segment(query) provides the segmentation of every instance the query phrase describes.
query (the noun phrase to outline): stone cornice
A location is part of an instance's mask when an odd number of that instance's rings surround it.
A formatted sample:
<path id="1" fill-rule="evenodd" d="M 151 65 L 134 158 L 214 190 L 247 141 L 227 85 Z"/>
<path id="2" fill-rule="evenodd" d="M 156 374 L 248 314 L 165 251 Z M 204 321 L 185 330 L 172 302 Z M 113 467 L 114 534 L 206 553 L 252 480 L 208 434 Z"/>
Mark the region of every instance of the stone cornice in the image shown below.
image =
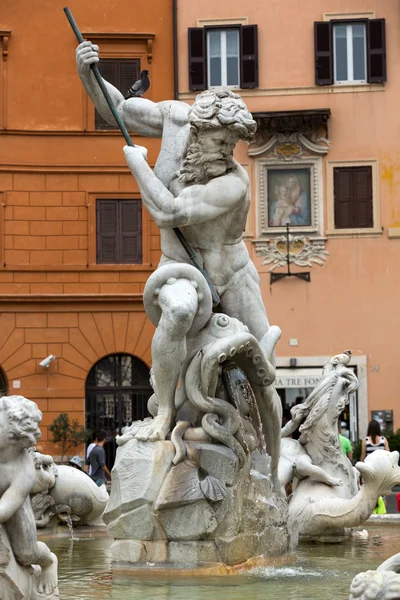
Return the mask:
<path id="1" fill-rule="evenodd" d="M 154 33 L 128 32 L 83 32 L 82 34 L 85 39 L 89 39 L 95 43 L 99 42 L 99 44 L 106 42 L 111 43 L 129 43 L 142 42 L 146 43 L 147 55 L 148 64 L 152 62 L 153 42 L 155 35 Z"/>

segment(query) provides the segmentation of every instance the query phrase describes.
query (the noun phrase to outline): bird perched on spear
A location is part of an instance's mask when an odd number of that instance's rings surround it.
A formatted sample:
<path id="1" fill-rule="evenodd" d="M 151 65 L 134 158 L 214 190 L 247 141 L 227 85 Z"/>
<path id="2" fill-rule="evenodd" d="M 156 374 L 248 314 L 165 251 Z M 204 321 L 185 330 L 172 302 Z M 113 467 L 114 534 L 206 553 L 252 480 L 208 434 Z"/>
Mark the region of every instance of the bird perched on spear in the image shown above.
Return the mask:
<path id="1" fill-rule="evenodd" d="M 125 99 L 128 99 L 132 97 L 142 97 L 145 92 L 149 89 L 150 85 L 150 81 L 148 76 L 149 72 L 148 70 L 142 70 L 141 72 L 140 79 L 135 82 L 128 91 L 126 95 L 125 94 Z"/>

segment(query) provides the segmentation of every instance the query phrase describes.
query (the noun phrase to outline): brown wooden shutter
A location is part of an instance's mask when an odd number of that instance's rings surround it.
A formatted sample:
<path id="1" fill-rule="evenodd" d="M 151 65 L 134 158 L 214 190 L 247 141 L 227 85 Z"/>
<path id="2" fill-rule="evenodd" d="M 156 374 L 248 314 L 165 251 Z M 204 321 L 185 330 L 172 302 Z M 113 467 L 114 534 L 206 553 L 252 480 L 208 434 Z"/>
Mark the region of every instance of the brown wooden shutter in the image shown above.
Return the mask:
<path id="1" fill-rule="evenodd" d="M 386 73 L 386 48 L 385 25 L 385 19 L 372 19 L 367 22 L 367 55 L 368 77 L 368 82 L 373 83 L 380 83 L 385 82 L 387 78 Z"/>
<path id="2" fill-rule="evenodd" d="M 354 206 L 354 227 L 361 228 L 373 227 L 373 210 L 372 187 L 372 167 L 368 166 L 354 168 L 353 174 Z"/>
<path id="3" fill-rule="evenodd" d="M 123 59 L 118 61 L 118 73 L 119 77 L 117 87 L 125 97 L 132 84 L 140 78 L 140 59 L 131 60 Z"/>
<path id="4" fill-rule="evenodd" d="M 334 211 L 335 229 L 344 229 L 351 228 L 353 206 L 353 196 L 352 173 L 350 168 L 334 168 Z"/>
<path id="5" fill-rule="evenodd" d="M 142 263 L 142 209 L 140 200 L 120 200 L 121 243 L 121 263 Z"/>
<path id="6" fill-rule="evenodd" d="M 118 67 L 117 65 L 118 61 L 113 59 L 104 59 L 99 61 L 98 66 L 100 73 L 104 79 L 115 87 L 118 87 Z M 100 115 L 95 108 L 95 130 L 117 130 L 117 125 L 111 125 Z"/>
<path id="7" fill-rule="evenodd" d="M 240 84 L 241 88 L 251 88 L 258 87 L 259 83 L 258 70 L 258 29 L 257 25 L 247 25 L 240 28 L 240 72 L 241 80 Z"/>
<path id="8" fill-rule="evenodd" d="M 333 85 L 333 54 L 332 31 L 332 26 L 331 22 L 314 22 L 314 40 L 315 62 L 315 81 L 316 85 Z"/>
<path id="9" fill-rule="evenodd" d="M 102 264 L 114 264 L 118 262 L 118 218 L 117 214 L 118 210 L 118 200 L 97 200 L 96 204 L 97 240 L 97 263 Z"/>
<path id="10" fill-rule="evenodd" d="M 373 208 L 372 185 L 372 168 L 369 166 L 362 166 L 358 167 L 342 167 L 334 168 L 334 206 L 335 228 L 340 229 L 363 228 L 373 227 Z"/>
<path id="11" fill-rule="evenodd" d="M 205 28 L 188 28 L 188 45 L 189 57 L 188 61 L 189 67 L 189 89 L 195 91 L 205 90 L 207 87 L 207 64 L 206 41 L 206 32 Z"/>

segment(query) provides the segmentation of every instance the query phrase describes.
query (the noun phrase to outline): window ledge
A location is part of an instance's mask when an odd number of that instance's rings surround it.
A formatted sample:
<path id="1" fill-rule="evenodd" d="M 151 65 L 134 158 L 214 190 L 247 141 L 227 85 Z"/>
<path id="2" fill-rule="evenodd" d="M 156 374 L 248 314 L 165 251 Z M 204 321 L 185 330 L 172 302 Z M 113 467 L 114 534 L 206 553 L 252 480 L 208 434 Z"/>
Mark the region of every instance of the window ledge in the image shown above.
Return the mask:
<path id="1" fill-rule="evenodd" d="M 341 229 L 327 230 L 326 235 L 330 237 L 377 237 L 383 234 L 383 227 L 374 227 L 372 228 L 363 228 L 345 229 Z"/>
<path id="2" fill-rule="evenodd" d="M 381 92 L 385 91 L 385 83 L 368 83 L 364 84 L 317 85 L 309 86 L 286 87 L 268 88 L 233 88 L 234 91 L 244 98 L 257 97 L 282 96 L 313 95 L 318 95 L 342 93 L 354 93 L 377 92 Z M 179 91 L 179 100 L 193 100 L 202 91 L 188 91 Z"/>
<path id="3" fill-rule="evenodd" d="M 389 227 L 388 230 L 388 237 L 391 238 L 400 238 L 400 227 Z"/>

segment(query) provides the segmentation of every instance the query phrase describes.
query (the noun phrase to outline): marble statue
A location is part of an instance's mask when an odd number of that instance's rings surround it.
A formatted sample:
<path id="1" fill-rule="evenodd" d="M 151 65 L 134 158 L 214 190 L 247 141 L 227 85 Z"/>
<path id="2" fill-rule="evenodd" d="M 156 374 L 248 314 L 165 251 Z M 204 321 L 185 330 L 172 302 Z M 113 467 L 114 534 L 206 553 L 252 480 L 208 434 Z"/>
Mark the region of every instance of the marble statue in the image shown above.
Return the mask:
<path id="1" fill-rule="evenodd" d="M 375 451 L 363 462 L 358 462 L 355 469 L 341 450 L 338 435 L 338 419 L 349 399 L 349 395 L 357 389 L 358 381 L 353 371 L 346 366 L 350 358 L 348 352 L 332 358 L 323 370 L 323 377 L 305 401 L 291 409 L 292 418 L 282 430 L 281 451 L 279 473 L 282 489 L 291 483 L 293 491 L 289 498 L 289 528 L 303 538 L 324 541 L 339 541 L 351 534 L 351 529 L 365 522 L 373 512 L 379 496 L 391 492 L 391 488 L 400 482 L 400 471 L 397 452 Z M 289 437 L 298 428 L 300 435 L 298 441 Z M 363 479 L 363 486 L 358 485 L 360 474 Z"/>
<path id="2" fill-rule="evenodd" d="M 101 517 L 109 497 L 106 490 L 98 487 L 95 483 L 86 473 L 67 465 L 56 466 L 51 456 L 44 455 L 33 451 L 32 456 L 36 470 L 36 481 L 31 493 L 31 502 L 35 517 L 37 527 L 42 528 L 48 525 L 52 517 L 56 515 L 61 522 L 70 522 L 76 525 L 104 525 Z"/>
<path id="3" fill-rule="evenodd" d="M 30 493 L 34 486 L 36 477 L 35 466 L 28 450 L 33 447 L 40 436 L 39 424 L 43 416 L 35 403 L 21 396 L 0 397 L 0 450 L 1 454 L 0 467 L 0 598 L 10 600 L 54 600 L 59 597 L 57 583 L 57 558 L 43 542 L 37 541 L 35 520 L 30 501 Z"/>
<path id="4" fill-rule="evenodd" d="M 147 314 L 156 327 L 152 345 L 152 382 L 154 394 L 149 403 L 152 418 L 132 424 L 119 440 L 110 501 L 104 514 L 111 535 L 116 538 L 114 558 L 121 561 L 130 554 L 132 562 L 139 562 L 144 555 L 149 556 L 149 541 L 157 542 L 156 562 L 166 562 L 165 552 L 160 550 L 160 544 L 167 544 L 168 561 L 174 562 L 180 552 L 187 556 L 184 544 L 191 543 L 193 562 L 220 562 L 234 564 L 260 554 L 282 552 L 288 548 L 288 533 L 284 524 L 287 507 L 281 493 L 278 477 L 280 447 L 281 401 L 275 389 L 274 351 L 281 329 L 269 325 L 261 295 L 258 274 L 242 238 L 250 204 L 250 188 L 247 173 L 233 158 L 234 147 L 239 141 L 250 142 L 254 136 L 256 124 L 241 98 L 229 90 L 206 91 L 198 95 L 192 106 L 176 101 L 154 103 L 144 98 L 125 99 L 117 89 L 105 82 L 110 95 L 128 129 L 140 135 L 162 138 L 161 150 L 153 171 L 147 162 L 147 149 L 137 146 L 124 148 L 127 164 L 139 187 L 142 200 L 161 232 L 162 259 L 145 286 L 144 303 Z M 89 66 L 98 61 L 98 46 L 83 41 L 76 51 L 78 73 L 98 112 L 111 124 L 114 120 Z M 184 235 L 203 270 L 195 268 L 176 234 L 176 227 Z M 214 307 L 207 278 L 211 281 L 221 300 Z"/>
<path id="5" fill-rule="evenodd" d="M 396 600 L 400 598 L 400 552 L 381 564 L 376 571 L 371 570 L 360 573 L 354 578 L 351 584 L 349 600 Z"/>

